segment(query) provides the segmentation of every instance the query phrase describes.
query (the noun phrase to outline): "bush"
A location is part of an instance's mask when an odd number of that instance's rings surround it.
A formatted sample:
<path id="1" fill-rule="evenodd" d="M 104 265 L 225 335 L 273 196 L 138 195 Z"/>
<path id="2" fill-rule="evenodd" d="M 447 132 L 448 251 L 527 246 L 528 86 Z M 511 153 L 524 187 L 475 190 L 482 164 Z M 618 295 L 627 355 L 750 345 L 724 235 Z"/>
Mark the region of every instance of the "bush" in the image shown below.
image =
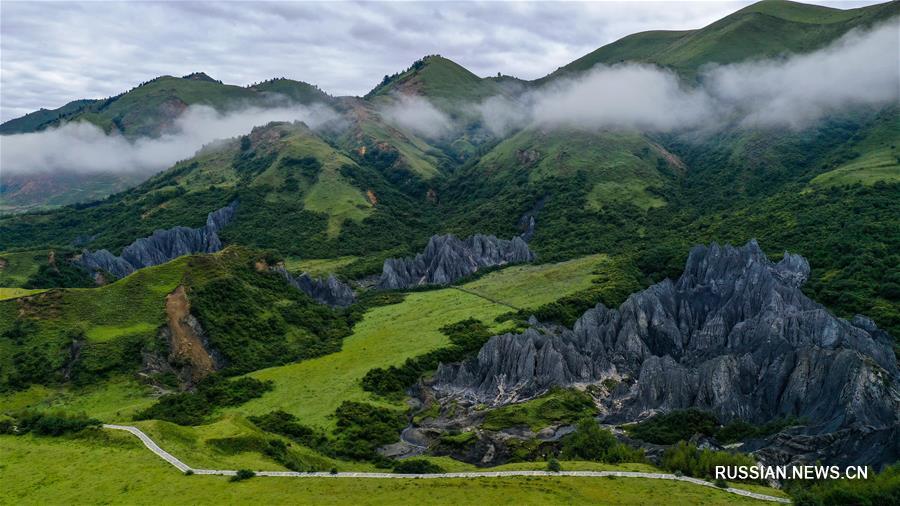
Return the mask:
<path id="1" fill-rule="evenodd" d="M 754 425 L 741 420 L 735 420 L 721 427 L 714 414 L 697 409 L 674 410 L 668 413 L 655 415 L 649 419 L 626 428 L 630 436 L 656 444 L 669 445 L 688 440 L 695 434 L 700 434 L 712 437 L 722 443 L 728 444 L 754 437 L 763 437 L 777 432 L 800 421 L 794 418 L 777 419 L 762 425 Z"/>
<path id="2" fill-rule="evenodd" d="M 751 457 L 744 454 L 700 449 L 695 445 L 682 441 L 664 451 L 661 463 L 661 467 L 670 471 L 683 473 L 684 475 L 701 478 L 715 475 L 715 467 L 720 466 L 736 467 L 741 466 L 751 467 L 756 465 L 756 461 Z"/>
<path id="3" fill-rule="evenodd" d="M 805 481 L 789 482 L 787 489 L 796 506 L 822 506 L 855 505 L 876 506 L 892 504 L 900 504 L 900 464 L 894 464 L 876 475 L 867 479 L 849 480 L 823 480 L 810 483 Z"/>
<path id="4" fill-rule="evenodd" d="M 443 468 L 427 460 L 421 459 L 408 459 L 401 461 L 394 466 L 394 472 L 400 474 L 437 474 L 445 472 Z"/>
<path id="5" fill-rule="evenodd" d="M 643 462 L 645 459 L 641 450 L 632 448 L 617 441 L 615 437 L 608 431 L 600 427 L 598 423 L 591 417 L 581 419 L 575 432 L 565 437 L 562 446 L 562 455 L 567 459 L 576 459 L 610 463 L 631 462 Z"/>
<path id="6" fill-rule="evenodd" d="M 548 462 L 547 465 L 547 471 L 554 472 L 560 472 L 562 469 L 560 462 L 555 458 L 551 457 Z"/>
<path id="7" fill-rule="evenodd" d="M 242 481 L 255 477 L 256 475 L 255 471 L 245 469 L 237 470 L 237 474 L 231 477 L 229 481 L 233 482 Z"/>
<path id="8" fill-rule="evenodd" d="M 688 440 L 696 433 L 711 436 L 715 434 L 719 424 L 715 416 L 710 413 L 696 409 L 678 410 L 663 414 L 656 415 L 651 418 L 626 429 L 632 437 L 656 444 L 670 445 L 682 440 Z"/>
<path id="9" fill-rule="evenodd" d="M 98 428 L 102 425 L 101 421 L 88 417 L 83 414 L 71 414 L 59 411 L 51 412 L 37 412 L 25 411 L 13 415 L 11 420 L 6 420 L 0 427 L 0 432 L 8 434 L 23 435 L 29 433 L 48 436 L 59 436 L 79 432 L 88 428 Z"/>
<path id="10" fill-rule="evenodd" d="M 714 483 L 716 487 L 724 489 L 728 488 L 728 486 L 727 482 L 721 479 L 717 479 Z"/>
<path id="11" fill-rule="evenodd" d="M 156 419 L 169 421 L 181 425 L 195 425 L 203 423 L 206 417 L 219 407 L 235 406 L 262 395 L 273 388 L 273 383 L 269 381 L 262 381 L 247 377 L 228 380 L 219 375 L 214 374 L 201 381 L 194 392 L 185 392 L 169 394 L 162 397 L 153 405 L 137 413 L 134 418 L 139 420 L 150 419 Z"/>
<path id="12" fill-rule="evenodd" d="M 340 456 L 362 460 L 378 460 L 377 447 L 397 441 L 401 430 L 408 424 L 402 412 L 358 402 L 344 401 L 337 409 L 335 413 L 337 420 L 334 440 L 331 444 L 334 453 Z"/>

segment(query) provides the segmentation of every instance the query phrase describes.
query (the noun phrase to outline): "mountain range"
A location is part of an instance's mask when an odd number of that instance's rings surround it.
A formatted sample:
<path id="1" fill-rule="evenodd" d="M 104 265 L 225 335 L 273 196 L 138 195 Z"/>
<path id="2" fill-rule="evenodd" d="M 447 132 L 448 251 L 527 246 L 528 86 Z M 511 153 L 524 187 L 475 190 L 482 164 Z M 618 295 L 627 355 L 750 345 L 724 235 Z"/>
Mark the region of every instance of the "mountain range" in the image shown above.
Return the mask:
<path id="1" fill-rule="evenodd" d="M 27 152 L 4 156 L 0 199 L 0 399 L 82 410 L 112 423 L 128 418 L 167 441 L 237 463 L 251 453 L 265 463 L 300 470 L 392 465 L 396 455 L 452 456 L 474 467 L 565 456 L 579 416 L 586 413 L 616 428 L 619 441 L 629 442 L 633 424 L 652 423 L 656 416 L 702 411 L 720 431 L 741 423 L 776 429 L 742 433 L 741 448 L 768 463 L 827 461 L 885 467 L 897 459 L 900 340 L 900 100 L 896 87 L 879 94 L 881 80 L 841 95 L 816 80 L 842 86 L 840 64 L 853 68 L 900 23 L 900 1 L 842 10 L 775 0 L 763 0 L 697 30 L 641 32 L 608 44 L 536 80 L 478 76 L 444 56 L 428 55 L 383 80 L 364 97 L 336 97 L 308 83 L 278 78 L 243 87 L 228 85 L 199 72 L 182 77 L 161 76 L 107 100 L 74 100 L 58 109 L 37 111 L 0 125 L 3 144 L 48 139 L 62 147 L 74 130 L 135 166 L 115 171 L 86 155 L 77 165 L 27 170 Z M 723 451 L 711 429 L 683 439 Z M 665 466 L 661 448 L 644 439 L 648 463 Z"/>

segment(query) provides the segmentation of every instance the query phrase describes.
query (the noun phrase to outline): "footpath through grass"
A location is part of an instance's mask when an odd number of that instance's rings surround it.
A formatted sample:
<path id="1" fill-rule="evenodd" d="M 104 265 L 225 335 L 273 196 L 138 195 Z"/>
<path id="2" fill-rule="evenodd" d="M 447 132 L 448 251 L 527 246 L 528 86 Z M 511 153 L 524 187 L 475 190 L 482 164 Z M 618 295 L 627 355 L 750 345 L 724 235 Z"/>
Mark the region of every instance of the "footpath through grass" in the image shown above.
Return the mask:
<path id="1" fill-rule="evenodd" d="M 23 436 L 0 436 L 0 483 L 0 504 L 68 504 L 249 504 L 290 503 L 305 504 L 444 504 L 467 505 L 500 504 L 596 504 L 619 505 L 647 504 L 746 505 L 763 503 L 709 487 L 671 481 L 629 478 L 524 477 L 427 480 L 393 480 L 310 478 L 254 478 L 238 483 L 230 483 L 227 477 L 183 475 L 145 448 L 132 435 L 104 432 L 90 438 L 58 438 Z"/>

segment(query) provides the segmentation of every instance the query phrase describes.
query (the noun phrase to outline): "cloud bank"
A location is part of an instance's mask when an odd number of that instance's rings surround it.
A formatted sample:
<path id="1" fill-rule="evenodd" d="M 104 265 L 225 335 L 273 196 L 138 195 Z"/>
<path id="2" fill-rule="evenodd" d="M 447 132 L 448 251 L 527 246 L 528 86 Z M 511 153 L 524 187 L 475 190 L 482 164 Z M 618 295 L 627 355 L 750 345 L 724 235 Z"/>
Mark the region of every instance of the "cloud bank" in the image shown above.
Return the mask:
<path id="1" fill-rule="evenodd" d="M 549 128 L 560 127 L 594 129 L 617 128 L 647 131 L 667 131 L 714 127 L 736 122 L 742 126 L 803 128 L 832 113 L 845 111 L 853 107 L 900 103 L 900 47 L 897 43 L 897 19 L 868 32 L 853 31 L 827 48 L 812 53 L 762 61 L 733 64 L 702 69 L 696 86 L 687 86 L 673 73 L 655 66 L 630 64 L 611 66 L 598 66 L 583 76 L 554 83 L 545 88 L 525 95 L 518 100 L 494 97 L 474 107 L 481 113 L 484 125 L 496 135 L 503 135 L 516 126 L 531 124 Z"/>
<path id="2" fill-rule="evenodd" d="M 425 98 L 413 95 L 399 95 L 394 97 L 394 101 L 379 108 L 379 112 L 385 120 L 394 125 L 409 130 L 418 135 L 432 139 L 437 139 L 449 133 L 453 128 L 453 123 L 449 117 L 433 105 Z"/>
<path id="3" fill-rule="evenodd" d="M 332 110 L 322 105 L 269 108 L 265 109 L 252 107 L 223 114 L 207 106 L 194 105 L 176 119 L 172 131 L 157 138 L 143 138 L 131 141 L 117 134 L 108 135 L 99 128 L 87 122 L 72 122 L 57 128 L 35 133 L 0 136 L 0 166 L 4 174 L 14 174 L 55 171 L 90 173 L 107 172 L 112 173 L 133 172 L 152 173 L 169 167 L 179 160 L 189 158 L 202 147 L 214 141 L 249 133 L 252 128 L 274 121 L 302 121 L 314 129 L 336 121 L 339 116 Z"/>

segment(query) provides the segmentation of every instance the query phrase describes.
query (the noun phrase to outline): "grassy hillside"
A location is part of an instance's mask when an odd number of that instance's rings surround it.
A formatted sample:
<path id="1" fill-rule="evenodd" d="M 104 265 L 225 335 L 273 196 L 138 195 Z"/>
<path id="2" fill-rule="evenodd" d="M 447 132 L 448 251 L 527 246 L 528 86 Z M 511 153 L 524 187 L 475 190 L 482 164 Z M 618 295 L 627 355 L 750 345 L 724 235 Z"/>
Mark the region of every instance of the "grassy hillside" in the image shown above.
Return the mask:
<path id="1" fill-rule="evenodd" d="M 461 113 L 459 106 L 465 103 L 477 103 L 489 97 L 504 93 L 504 88 L 498 81 L 479 77 L 453 61 L 438 55 L 430 55 L 416 62 L 406 71 L 390 76 L 370 92 L 366 97 L 370 99 L 389 96 L 394 93 L 424 95 L 438 107 L 454 115 Z"/>
<path id="2" fill-rule="evenodd" d="M 274 79 L 248 87 L 243 87 L 223 84 L 202 73 L 197 73 L 183 77 L 161 76 L 144 83 L 122 94 L 102 100 L 78 100 L 52 111 L 43 110 L 9 121 L 0 126 L 0 133 L 5 134 L 31 132 L 58 125 L 67 121 L 87 121 L 101 127 L 105 132 L 117 131 L 131 138 L 143 136 L 155 136 L 165 131 L 185 108 L 192 105 L 206 105 L 223 112 L 252 105 L 262 106 L 278 104 L 326 102 L 331 99 L 324 92 L 306 83 L 285 79 Z"/>
<path id="3" fill-rule="evenodd" d="M 33 132 L 38 130 L 62 117 L 72 114 L 98 101 L 97 100 L 83 99 L 70 102 L 56 109 L 42 109 L 8 121 L 0 125 L 0 135 L 6 135 Z"/>
<path id="4" fill-rule="evenodd" d="M 206 332 L 209 346 L 217 350 L 227 365 L 225 372 L 235 374 L 335 351 L 340 348 L 340 339 L 349 333 L 352 317 L 315 303 L 304 294 L 290 287 L 276 274 L 256 271 L 254 264 L 261 257 L 246 250 L 232 248 L 215 255 L 183 257 L 162 265 L 143 269 L 110 285 L 87 289 L 56 289 L 27 297 L 0 301 L 0 342 L 2 371 L 0 390 L 19 390 L 34 384 L 53 386 L 69 384 L 90 385 L 121 373 L 134 373 L 142 367 L 143 354 L 168 355 L 170 343 L 157 336 L 167 320 L 167 296 L 182 284 L 186 287 L 191 309 Z M 147 378 L 163 381 L 164 371 L 150 370 Z"/>
<path id="5" fill-rule="evenodd" d="M 224 235 L 229 240 L 249 245 L 280 249 L 284 253 L 308 253 L 319 244 L 337 237 L 345 223 L 362 221 L 377 209 L 365 190 L 378 188 L 376 180 L 352 181 L 344 172 L 355 163 L 302 125 L 281 123 L 259 128 L 240 139 L 233 139 L 220 148 L 202 151 L 194 158 L 177 164 L 169 170 L 128 191 L 92 205 L 25 215 L 0 218 L 0 248 L 21 248 L 33 244 L 65 246 L 80 236 L 94 238 L 86 247 L 93 249 L 106 248 L 117 251 L 137 238 L 149 235 L 155 230 L 179 226 L 198 227 L 205 223 L 206 215 L 236 199 L 244 203 Z M 390 207 L 390 196 L 383 196 L 381 207 Z"/>
<path id="6" fill-rule="evenodd" d="M 650 63 L 670 68 L 688 78 L 694 78 L 702 65 L 713 63 L 724 64 L 776 56 L 786 53 L 806 53 L 822 47 L 854 28 L 867 26 L 900 13 L 900 4 L 893 2 L 858 8 L 844 10 L 780 0 L 765 0 L 742 9 L 701 29 L 684 31 L 655 31 L 633 34 L 594 51 L 559 69 L 537 82 L 542 82 L 586 71 L 598 64 L 610 65 L 622 62 L 635 62 Z"/>

